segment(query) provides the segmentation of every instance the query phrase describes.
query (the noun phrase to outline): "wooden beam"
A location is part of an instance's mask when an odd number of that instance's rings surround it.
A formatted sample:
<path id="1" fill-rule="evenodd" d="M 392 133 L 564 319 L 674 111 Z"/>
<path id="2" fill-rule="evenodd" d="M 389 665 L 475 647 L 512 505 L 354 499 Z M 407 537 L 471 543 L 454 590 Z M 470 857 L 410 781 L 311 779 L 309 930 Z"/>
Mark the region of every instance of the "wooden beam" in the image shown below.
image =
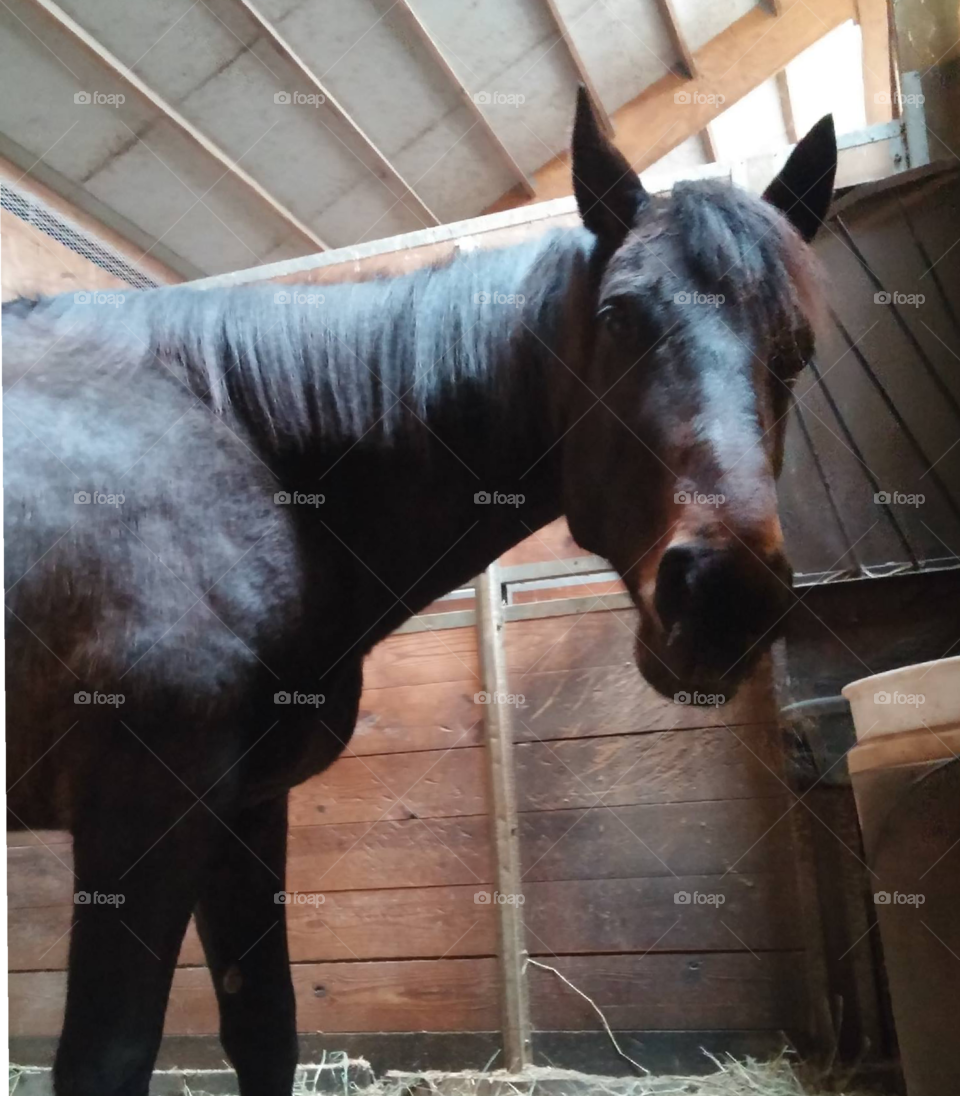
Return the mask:
<path id="1" fill-rule="evenodd" d="M 219 162 L 231 176 L 251 191 L 264 203 L 270 206 L 274 213 L 313 247 L 325 251 L 328 246 L 319 236 L 243 169 L 224 151 L 177 111 L 138 76 L 52 0 L 31 0 L 69 35 L 89 51 L 99 63 L 110 70 L 148 102 L 208 155 Z"/>
<path id="2" fill-rule="evenodd" d="M 800 53 L 837 26 L 854 17 L 855 0 L 806 0 L 790 4 L 783 15 L 775 18 L 762 8 L 755 8 L 697 51 L 697 78 L 687 81 L 673 74 L 665 76 L 613 114 L 618 146 L 637 171 L 642 171 L 691 136 L 700 132 L 708 123 L 764 81 L 773 77 Z M 538 199 L 556 198 L 571 193 L 569 157 L 564 153 L 537 171 L 534 177 Z M 525 195 L 514 189 L 488 208 L 489 213 L 525 204 Z"/>
<path id="3" fill-rule="evenodd" d="M 892 96 L 891 39 L 890 13 L 887 0 L 857 0 L 857 20 L 861 30 L 865 118 L 867 126 L 888 121 L 898 116 Z"/>
<path id="4" fill-rule="evenodd" d="M 719 163 L 719 157 L 714 134 L 709 123 L 700 133 L 700 139 L 708 163 Z"/>
<path id="5" fill-rule="evenodd" d="M 614 131 L 612 121 L 602 102 L 564 18 L 557 5 L 556 0 L 542 0 L 553 24 L 563 42 L 585 88 L 595 114 L 607 136 L 612 136 Z"/>
<path id="6" fill-rule="evenodd" d="M 522 889 L 514 763 L 511 707 L 505 700 L 509 690 L 503 631 L 505 625 L 499 566 L 495 561 L 479 578 L 476 586 L 478 638 L 482 687 L 493 700 L 484 706 L 485 740 L 489 779 L 490 811 L 493 828 L 496 886 L 500 900 L 497 904 L 500 974 L 501 1016 L 505 1068 L 518 1072 L 531 1062 L 530 1018 L 527 983 L 524 967 L 526 954 L 521 913 Z"/>
<path id="7" fill-rule="evenodd" d="M 503 164 L 517 180 L 517 191 L 529 198 L 536 197 L 536 190 L 526 173 L 514 158 L 499 136 L 479 105 L 461 81 L 439 45 L 406 0 L 395 0 L 390 10 L 395 10 L 402 15 L 413 34 L 424 47 L 455 89 L 461 100 L 494 145 Z"/>
<path id="8" fill-rule="evenodd" d="M 661 18 L 664 23 L 679 61 L 679 75 L 689 78 L 696 77 L 696 61 L 680 25 L 672 0 L 657 0 L 657 5 Z"/>
<path id="9" fill-rule="evenodd" d="M 382 171 L 393 179 L 413 202 L 429 224 L 437 225 L 441 223 L 436 215 L 339 101 L 332 94 L 290 44 L 250 0 L 237 0 L 271 39 L 277 47 L 297 68 L 322 97 L 324 102 L 344 121 L 373 157 Z"/>
<path id="10" fill-rule="evenodd" d="M 785 131 L 790 144 L 795 144 L 799 141 L 786 70 L 782 69 L 776 75 L 775 79 Z"/>

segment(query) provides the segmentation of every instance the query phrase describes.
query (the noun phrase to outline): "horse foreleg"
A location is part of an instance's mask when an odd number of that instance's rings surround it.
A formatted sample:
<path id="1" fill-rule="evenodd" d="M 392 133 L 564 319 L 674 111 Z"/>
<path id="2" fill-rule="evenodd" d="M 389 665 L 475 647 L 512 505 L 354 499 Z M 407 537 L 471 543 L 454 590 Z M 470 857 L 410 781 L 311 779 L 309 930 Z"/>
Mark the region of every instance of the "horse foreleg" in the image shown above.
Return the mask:
<path id="1" fill-rule="evenodd" d="M 286 932 L 285 904 L 277 896 L 285 890 L 287 802 L 285 797 L 241 811 L 232 824 L 233 836 L 227 834 L 202 891 L 195 915 L 219 1001 L 221 1042 L 237 1073 L 241 1096 L 290 1096 L 298 1057 L 294 995 L 290 974 Z"/>
<path id="2" fill-rule="evenodd" d="M 219 841 L 224 826 L 198 798 L 214 781 L 205 772 L 198 778 L 204 782 L 196 795 L 161 762 L 141 727 L 142 740 L 123 728 L 117 731 L 96 772 L 88 776 L 74 822 L 75 914 L 71 939 L 65 1019 L 54 1067 L 56 1096 L 146 1096 L 162 1033 L 166 1006 L 180 945 L 211 853 Z M 224 810 L 225 796 L 218 794 L 213 810 Z"/>

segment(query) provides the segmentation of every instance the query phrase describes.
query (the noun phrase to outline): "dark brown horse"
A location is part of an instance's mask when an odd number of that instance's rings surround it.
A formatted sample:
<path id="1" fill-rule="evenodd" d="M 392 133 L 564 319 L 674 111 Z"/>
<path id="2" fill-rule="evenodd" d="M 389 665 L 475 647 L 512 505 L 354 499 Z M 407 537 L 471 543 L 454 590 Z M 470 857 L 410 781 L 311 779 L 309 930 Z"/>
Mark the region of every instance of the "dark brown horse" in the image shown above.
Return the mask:
<path id="1" fill-rule="evenodd" d="M 812 351 L 813 266 L 808 245 L 828 208 L 837 156 L 829 118 L 803 140 L 763 200 L 719 183 L 689 183 L 650 198 L 625 159 L 603 138 L 583 96 L 574 131 L 573 178 L 583 225 L 514 247 L 463 254 L 446 265 L 390 280 L 315 289 L 261 287 L 202 292 L 188 288 L 17 303 L 4 311 L 8 745 L 10 826 L 72 830 L 78 900 L 71 941 L 66 1016 L 54 1072 L 58 1096 L 146 1096 L 179 945 L 194 910 L 220 1002 L 222 1040 L 245 1096 L 288 1096 L 298 1053 L 283 907 L 287 790 L 330 764 L 345 748 L 356 720 L 363 656 L 405 619 L 562 513 L 582 547 L 611 559 L 639 607 L 638 668 L 660 692 L 730 693 L 775 635 L 791 593 L 774 496 L 791 385 Z M 524 496 L 522 505 L 476 504 L 479 492 Z M 285 693 L 325 697 L 322 707 L 283 702 Z"/>

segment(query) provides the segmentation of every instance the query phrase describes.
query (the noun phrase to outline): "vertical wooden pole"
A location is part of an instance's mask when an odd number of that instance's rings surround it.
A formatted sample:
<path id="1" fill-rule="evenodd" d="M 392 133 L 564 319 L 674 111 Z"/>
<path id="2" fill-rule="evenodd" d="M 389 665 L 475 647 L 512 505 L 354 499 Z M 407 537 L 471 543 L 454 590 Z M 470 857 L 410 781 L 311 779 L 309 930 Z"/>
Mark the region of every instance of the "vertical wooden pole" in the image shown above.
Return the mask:
<path id="1" fill-rule="evenodd" d="M 525 955 L 521 907 L 516 898 L 522 893 L 513 753 L 511 706 L 504 700 L 509 691 L 503 640 L 504 619 L 499 565 L 493 562 L 478 579 L 476 585 L 477 605 L 476 609 L 482 689 L 489 695 L 484 709 L 485 739 L 495 860 L 497 895 L 510 899 L 496 903 L 500 967 L 501 1021 L 506 1069 L 520 1071 L 531 1059 L 529 1004 L 526 977 L 523 970 Z"/>

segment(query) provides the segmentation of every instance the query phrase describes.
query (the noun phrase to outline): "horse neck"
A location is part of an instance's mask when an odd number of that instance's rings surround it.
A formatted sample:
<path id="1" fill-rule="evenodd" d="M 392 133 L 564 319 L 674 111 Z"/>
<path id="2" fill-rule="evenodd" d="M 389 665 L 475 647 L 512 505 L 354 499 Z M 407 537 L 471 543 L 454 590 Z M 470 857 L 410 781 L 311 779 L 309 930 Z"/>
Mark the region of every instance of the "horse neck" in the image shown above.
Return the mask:
<path id="1" fill-rule="evenodd" d="M 430 391 L 417 385 L 417 362 L 381 363 L 384 405 L 403 393 L 398 418 L 384 431 L 375 430 L 343 453 L 338 445 L 328 455 L 334 462 L 320 477 L 325 512 L 330 527 L 393 592 L 409 591 L 396 611 L 388 614 L 381 625 L 389 630 L 405 616 L 479 572 L 502 553 L 562 513 L 561 472 L 562 437 L 570 420 L 571 401 L 584 391 L 576 377 L 590 338 L 592 275 L 589 241 L 574 231 L 559 233 L 534 253 L 533 262 L 519 262 L 521 277 L 512 283 L 502 277 L 511 267 L 509 255 L 469 256 L 463 268 L 434 272 L 424 291 L 425 323 L 436 318 L 437 301 L 430 294 L 462 295 L 441 318 L 449 334 L 438 347 L 441 360 Z M 462 309 L 464 292 L 500 295 L 483 310 Z M 353 506 L 350 514 L 336 503 L 339 498 L 361 499 L 376 498 L 375 506 Z M 368 591 L 379 612 L 386 593 L 374 584 Z M 416 339 L 405 344 L 407 356 L 418 353 Z M 471 353 L 461 352 L 462 344 L 472 337 Z"/>

